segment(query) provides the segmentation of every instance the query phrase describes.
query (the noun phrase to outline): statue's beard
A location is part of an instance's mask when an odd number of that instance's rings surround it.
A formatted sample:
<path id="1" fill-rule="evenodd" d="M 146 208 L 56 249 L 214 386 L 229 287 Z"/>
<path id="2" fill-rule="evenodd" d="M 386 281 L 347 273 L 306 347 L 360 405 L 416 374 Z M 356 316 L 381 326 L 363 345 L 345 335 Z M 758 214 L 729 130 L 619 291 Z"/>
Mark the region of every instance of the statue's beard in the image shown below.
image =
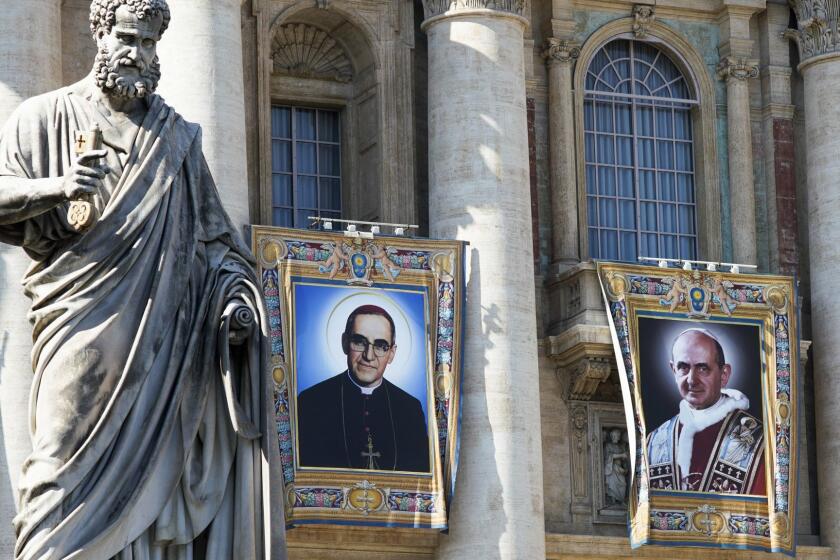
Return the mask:
<path id="1" fill-rule="evenodd" d="M 132 98 L 142 98 L 153 93 L 156 89 L 161 76 L 159 58 L 155 57 L 151 65 L 147 67 L 142 60 L 132 60 L 123 56 L 119 51 L 115 57 L 106 46 L 102 46 L 96 56 L 94 68 L 94 77 L 98 87 L 107 94 L 119 97 Z M 132 65 L 137 68 L 137 75 L 125 75 L 121 72 L 123 67 Z"/>

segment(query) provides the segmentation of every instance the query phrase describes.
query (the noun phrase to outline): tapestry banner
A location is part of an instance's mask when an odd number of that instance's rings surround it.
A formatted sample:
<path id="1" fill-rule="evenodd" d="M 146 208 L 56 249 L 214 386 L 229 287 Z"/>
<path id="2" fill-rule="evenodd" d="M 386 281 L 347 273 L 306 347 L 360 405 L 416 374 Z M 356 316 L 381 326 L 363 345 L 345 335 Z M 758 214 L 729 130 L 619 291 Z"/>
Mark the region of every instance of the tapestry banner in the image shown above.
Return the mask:
<path id="1" fill-rule="evenodd" d="M 792 278 L 640 266 L 598 262 L 598 271 L 607 309 L 628 421 L 632 480 L 629 498 L 629 530 L 632 547 L 650 544 L 759 550 L 794 554 L 799 351 L 795 286 Z"/>
<path id="2" fill-rule="evenodd" d="M 270 323 L 276 423 L 285 490 L 285 508 L 287 525 L 334 524 L 447 529 L 448 504 L 454 491 L 457 470 L 464 284 L 464 243 L 344 232 L 313 231 L 256 226 L 251 232 Z"/>

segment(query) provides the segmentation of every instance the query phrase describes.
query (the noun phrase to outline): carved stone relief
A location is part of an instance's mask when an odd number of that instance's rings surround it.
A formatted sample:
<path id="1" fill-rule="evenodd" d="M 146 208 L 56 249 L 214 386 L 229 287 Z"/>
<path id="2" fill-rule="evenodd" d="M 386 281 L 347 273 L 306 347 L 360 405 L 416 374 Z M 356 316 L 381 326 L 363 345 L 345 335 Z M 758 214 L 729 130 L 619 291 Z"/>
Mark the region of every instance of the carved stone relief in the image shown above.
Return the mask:
<path id="1" fill-rule="evenodd" d="M 571 426 L 572 430 L 571 447 L 572 510 L 573 514 L 588 514 L 590 510 L 589 488 L 590 488 L 588 461 L 589 450 L 588 425 L 588 413 L 586 404 L 578 404 L 571 407 Z"/>
<path id="2" fill-rule="evenodd" d="M 645 38 L 648 32 L 649 25 L 655 20 L 655 10 L 653 5 L 648 5 L 638 4 L 633 6 L 632 12 L 634 20 L 633 27 L 633 32 L 636 37 L 641 39 Z"/>
<path id="3" fill-rule="evenodd" d="M 627 507 L 631 477 L 628 437 L 622 405 L 612 404 L 592 404 L 589 410 L 589 421 L 591 438 L 592 506 L 593 521 L 597 523 L 626 523 Z"/>
<path id="4" fill-rule="evenodd" d="M 470 9 L 490 9 L 522 15 L 524 8 L 525 0 L 423 0 L 424 11 L 427 18 L 439 15 L 451 11 Z"/>
<path id="5" fill-rule="evenodd" d="M 783 33 L 785 37 L 795 41 L 799 48 L 801 60 L 816 56 L 836 52 L 840 49 L 840 36 L 837 32 L 838 20 L 840 16 L 840 0 L 789 0 L 790 5 L 796 15 L 799 29 L 791 29 Z"/>
<path id="6" fill-rule="evenodd" d="M 550 65 L 554 63 L 572 63 L 577 59 L 580 54 L 580 45 L 576 42 L 554 38 L 550 38 L 546 40 L 542 53 L 542 57 L 546 60 L 546 63 Z"/>
<path id="7" fill-rule="evenodd" d="M 759 71 L 757 66 L 754 62 L 747 59 L 732 57 L 726 57 L 721 60 L 717 67 L 717 73 L 720 79 L 725 80 L 733 79 L 744 80 L 758 77 Z"/>
<path id="8" fill-rule="evenodd" d="M 272 58 L 274 62 L 274 73 L 296 77 L 326 79 L 345 83 L 353 80 L 353 67 L 346 53 L 339 43 L 324 31 L 313 26 L 302 23 L 293 23 L 279 27 L 274 37 L 272 47 Z M 327 7 L 324 1 L 321 7 Z"/>

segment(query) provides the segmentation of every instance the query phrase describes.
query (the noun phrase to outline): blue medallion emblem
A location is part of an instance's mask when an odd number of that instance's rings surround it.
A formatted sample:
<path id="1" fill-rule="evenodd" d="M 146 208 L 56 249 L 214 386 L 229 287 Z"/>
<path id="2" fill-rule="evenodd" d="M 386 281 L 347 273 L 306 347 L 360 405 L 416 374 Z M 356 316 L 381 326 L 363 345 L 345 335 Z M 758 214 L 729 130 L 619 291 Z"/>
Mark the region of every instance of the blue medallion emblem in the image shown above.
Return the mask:
<path id="1" fill-rule="evenodd" d="M 694 287 L 689 290 L 689 297 L 690 303 L 692 310 L 696 313 L 704 313 L 705 309 L 705 304 L 706 296 L 705 292 L 702 288 L 698 287 Z"/>
<path id="2" fill-rule="evenodd" d="M 353 253 L 350 258 L 351 268 L 352 274 L 355 280 L 366 280 L 367 278 L 369 264 L 369 260 L 367 255 L 363 253 Z"/>

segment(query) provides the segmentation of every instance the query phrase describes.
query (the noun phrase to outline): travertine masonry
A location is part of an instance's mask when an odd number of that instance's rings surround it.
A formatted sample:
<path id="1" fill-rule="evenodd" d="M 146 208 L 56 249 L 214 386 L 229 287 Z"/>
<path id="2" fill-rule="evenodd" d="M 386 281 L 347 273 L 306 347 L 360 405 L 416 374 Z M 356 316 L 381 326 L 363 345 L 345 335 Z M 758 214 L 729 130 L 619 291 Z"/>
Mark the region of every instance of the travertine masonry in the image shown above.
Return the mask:
<path id="1" fill-rule="evenodd" d="M 450 560 L 466 558 L 530 559 L 545 558 L 539 399 L 532 248 L 523 46 L 524 19 L 508 13 L 488 10 L 462 10 L 428 19 L 423 26 L 428 36 L 429 66 L 429 92 L 430 232 L 433 237 L 468 239 L 468 275 L 460 465 L 457 490 L 450 518 L 451 534 L 442 538 L 438 558 Z"/>

